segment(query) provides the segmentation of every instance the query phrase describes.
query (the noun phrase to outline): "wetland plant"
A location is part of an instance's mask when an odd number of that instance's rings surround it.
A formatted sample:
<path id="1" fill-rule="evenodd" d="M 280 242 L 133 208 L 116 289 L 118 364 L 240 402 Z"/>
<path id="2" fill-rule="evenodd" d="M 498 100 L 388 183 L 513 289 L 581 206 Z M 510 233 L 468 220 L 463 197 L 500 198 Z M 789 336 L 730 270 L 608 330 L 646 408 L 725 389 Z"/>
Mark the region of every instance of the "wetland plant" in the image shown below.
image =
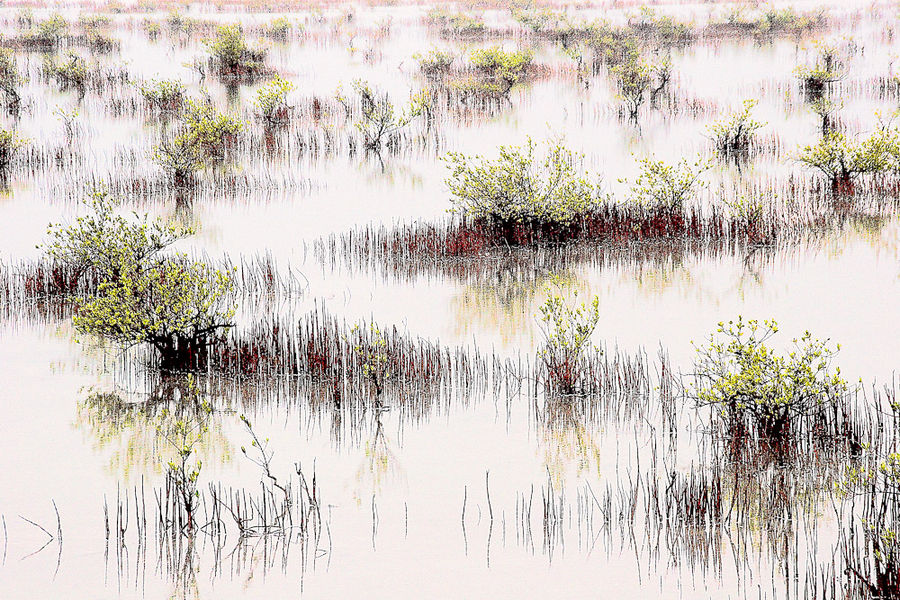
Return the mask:
<path id="1" fill-rule="evenodd" d="M 54 13 L 47 18 L 36 23 L 31 30 L 22 36 L 21 41 L 24 46 L 45 49 L 53 49 L 59 46 L 68 31 L 69 25 L 68 21 L 59 13 Z"/>
<path id="2" fill-rule="evenodd" d="M 4 94 L 8 111 L 12 114 L 16 114 L 20 106 L 21 100 L 18 88 L 21 79 L 17 68 L 13 51 L 7 48 L 0 48 L 0 90 Z"/>
<path id="3" fill-rule="evenodd" d="M 16 154 L 26 143 L 25 139 L 20 138 L 14 130 L 7 130 L 0 127 L 0 175 L 6 174 Z"/>
<path id="4" fill-rule="evenodd" d="M 483 34 L 486 28 L 484 22 L 481 18 L 463 13 L 452 13 L 445 10 L 436 8 L 430 11 L 426 16 L 428 22 L 439 26 L 442 34 L 452 36 L 474 36 Z"/>
<path id="5" fill-rule="evenodd" d="M 752 111 L 759 102 L 754 99 L 744 100 L 742 110 L 734 112 L 710 126 L 709 131 L 718 153 L 723 156 L 730 157 L 738 157 L 746 154 L 752 143 L 757 130 L 766 124 L 752 119 Z"/>
<path id="6" fill-rule="evenodd" d="M 221 76 L 243 78 L 251 78 L 259 74 L 263 70 L 266 50 L 261 48 L 252 48 L 246 43 L 241 27 L 237 25 L 222 25 L 217 28 L 213 39 L 203 41 L 211 55 L 211 63 L 214 70 Z"/>
<path id="7" fill-rule="evenodd" d="M 671 77 L 671 61 L 667 58 L 653 63 L 649 63 L 638 56 L 629 56 L 628 58 L 612 67 L 611 73 L 614 77 L 619 96 L 630 119 L 636 119 L 641 107 L 649 97 L 652 102 L 665 89 Z"/>
<path id="8" fill-rule="evenodd" d="M 180 80 L 154 79 L 146 82 L 142 82 L 139 88 L 142 96 L 147 103 L 156 110 L 164 113 L 177 112 L 181 110 L 184 104 L 186 95 L 186 88 Z"/>
<path id="9" fill-rule="evenodd" d="M 469 61 L 478 78 L 477 86 L 480 91 L 496 96 L 506 96 L 512 87 L 524 78 L 533 58 L 533 53 L 529 50 L 509 51 L 503 50 L 499 45 L 486 48 L 473 50 L 469 56 Z"/>
<path id="10" fill-rule="evenodd" d="M 789 453 L 798 436 L 822 434 L 822 422 L 827 410 L 837 405 L 847 391 L 847 383 L 840 377 L 840 368 L 832 368 L 833 359 L 840 347 L 831 348 L 828 340 L 814 339 L 809 332 L 793 340 L 794 348 L 786 355 L 780 354 L 766 343 L 779 332 L 775 321 L 744 320 L 739 317 L 736 321 L 720 322 L 716 331 L 705 345 L 697 346 L 692 385 L 686 393 L 698 406 L 709 406 L 713 408 L 727 438 L 738 447 L 743 440 L 754 439 L 779 453 Z"/>
<path id="11" fill-rule="evenodd" d="M 358 106 L 358 116 L 355 126 L 362 135 L 365 149 L 377 152 L 386 144 L 390 143 L 397 133 L 408 125 L 416 118 L 426 113 L 429 101 L 429 94 L 423 91 L 412 96 L 407 107 L 399 111 L 394 106 L 387 94 L 371 88 L 367 82 L 357 79 L 352 85 L 355 98 L 351 101 L 339 88 L 336 94 L 336 99 L 344 108 L 347 115 L 351 116 L 357 111 L 353 110 Z"/>
<path id="12" fill-rule="evenodd" d="M 839 55 L 839 51 L 837 47 L 816 42 L 817 56 L 812 65 L 800 65 L 795 68 L 794 74 L 801 82 L 805 91 L 814 99 L 822 96 L 827 86 L 844 78 L 847 71 L 844 60 Z"/>
<path id="13" fill-rule="evenodd" d="M 423 55 L 421 54 L 416 54 L 412 57 L 417 61 L 422 72 L 425 76 L 431 79 L 440 79 L 449 74 L 454 58 L 452 53 L 435 49 L 433 49 Z"/>
<path id="14" fill-rule="evenodd" d="M 683 159 L 679 163 L 672 165 L 649 158 L 644 158 L 639 161 L 640 171 L 631 188 L 630 199 L 639 206 L 652 210 L 682 211 L 686 203 L 694 197 L 706 185 L 699 177 L 713 165 L 708 161 L 698 161 L 692 164 Z"/>
<path id="15" fill-rule="evenodd" d="M 254 102 L 258 116 L 269 126 L 284 124 L 289 120 L 290 108 L 287 102 L 287 96 L 295 87 L 292 83 L 282 78 L 276 74 L 272 81 L 258 90 Z"/>
<path id="16" fill-rule="evenodd" d="M 88 77 L 88 68 L 86 64 L 85 59 L 69 50 L 63 58 L 55 57 L 45 57 L 43 64 L 43 71 L 46 76 L 55 80 L 60 87 L 64 89 L 73 88 L 79 92 L 79 94 L 84 94 L 86 88 Z"/>
<path id="17" fill-rule="evenodd" d="M 833 191 L 843 193 L 852 193 L 854 181 L 862 174 L 875 174 L 884 172 L 896 167 L 897 158 L 900 154 L 900 139 L 896 130 L 887 126 L 882 126 L 869 137 L 859 141 L 848 140 L 844 134 L 838 131 L 829 131 L 822 136 L 817 144 L 804 146 L 800 151 L 797 160 L 805 166 L 819 170 L 829 179 Z"/>
<path id="18" fill-rule="evenodd" d="M 599 323 L 599 298 L 595 296 L 589 304 L 570 305 L 560 295 L 554 294 L 549 296 L 540 308 L 541 329 L 543 333 L 543 343 L 538 353 L 545 372 L 546 383 L 553 392 L 563 395 L 576 394 L 582 386 L 589 366 L 586 360 L 586 354 L 590 351 L 597 352 L 590 343 L 590 338 Z M 577 302 L 577 291 L 575 289 L 573 302 Z"/>
<path id="19" fill-rule="evenodd" d="M 221 161 L 225 156 L 228 149 L 233 145 L 244 126 L 243 122 L 229 115 L 219 112 L 210 102 L 187 99 L 178 134 L 171 138 L 163 140 L 155 150 L 154 157 L 157 163 L 172 175 L 177 185 L 183 185 L 189 182 L 194 172 L 201 168 L 211 161 Z"/>
<path id="20" fill-rule="evenodd" d="M 559 143 L 549 144 L 544 157 L 535 156 L 536 144 L 529 138 L 522 147 L 500 146 L 498 158 L 492 160 L 477 156 L 472 157 L 457 153 L 449 153 L 445 159 L 451 172 L 446 181 L 455 211 L 502 230 L 510 230 L 518 226 L 541 228 L 566 226 L 600 206 L 605 199 L 598 185 L 588 180 L 580 167 L 582 157 Z"/>
<path id="21" fill-rule="evenodd" d="M 114 214 L 117 203 L 100 190 L 90 197 L 91 214 L 80 217 L 69 226 L 54 225 L 49 230 L 50 242 L 43 248 L 48 257 L 73 269 L 81 275 L 93 275 L 98 281 L 96 294 L 75 299 L 78 309 L 73 321 L 78 332 L 104 338 L 121 347 L 148 344 L 158 352 L 160 368 L 166 370 L 185 370 L 205 367 L 209 346 L 215 342 L 216 335 L 230 327 L 235 309 L 228 304 L 234 285 L 229 273 L 189 259 L 185 255 L 163 256 L 163 249 L 192 232 L 134 214 L 130 219 Z"/>

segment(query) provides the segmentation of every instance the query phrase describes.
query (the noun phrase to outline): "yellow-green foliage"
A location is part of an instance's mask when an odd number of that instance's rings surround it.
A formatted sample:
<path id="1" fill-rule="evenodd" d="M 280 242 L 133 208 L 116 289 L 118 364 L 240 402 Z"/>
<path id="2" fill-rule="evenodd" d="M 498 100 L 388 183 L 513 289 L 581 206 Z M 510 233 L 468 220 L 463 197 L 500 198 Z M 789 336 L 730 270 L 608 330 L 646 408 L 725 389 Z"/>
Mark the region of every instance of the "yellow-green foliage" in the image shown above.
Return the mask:
<path id="1" fill-rule="evenodd" d="M 517 83 L 524 78 L 533 58 L 533 54 L 530 50 L 506 51 L 499 46 L 473 50 L 469 56 L 469 62 L 480 78 L 480 85 L 483 91 L 498 95 L 506 94 Z"/>
<path id="2" fill-rule="evenodd" d="M 595 296 L 589 304 L 577 304 L 577 290 L 574 290 L 572 304 L 567 303 L 559 294 L 550 295 L 540 308 L 540 317 L 544 340 L 539 355 L 546 370 L 547 382 L 555 392 L 570 394 L 576 392 L 583 381 L 586 366 L 584 362 L 586 350 L 592 349 L 590 339 L 599 322 L 599 299 Z"/>
<path id="3" fill-rule="evenodd" d="M 223 158 L 228 147 L 243 129 L 243 122 L 229 115 L 218 112 L 211 103 L 187 99 L 178 135 L 171 139 L 164 140 L 156 149 L 154 156 L 157 163 L 173 174 L 176 180 L 181 181 L 203 166 L 208 160 L 217 160 Z"/>
<path id="4" fill-rule="evenodd" d="M 18 150 L 27 143 L 25 140 L 19 137 L 17 133 L 13 130 L 7 130 L 0 127 L 0 172 L 5 172 L 8 168 Z"/>
<path id="5" fill-rule="evenodd" d="M 48 257 L 72 266 L 82 273 L 91 273 L 98 282 L 96 295 L 77 298 L 78 311 L 72 321 L 79 332 L 99 336 L 124 346 L 148 343 L 158 350 L 163 368 L 189 368 L 201 365 L 205 359 L 207 345 L 219 331 L 230 326 L 235 309 L 228 303 L 234 287 L 230 274 L 189 259 L 185 255 L 163 256 L 164 249 L 191 232 L 134 214 L 130 220 L 115 214 L 116 203 L 103 191 L 93 193 L 90 199 L 91 212 L 67 226 L 51 226 L 45 252 Z"/>
<path id="6" fill-rule="evenodd" d="M 897 168 L 900 155 L 900 133 L 894 128 L 883 126 L 869 137 L 859 141 L 849 141 L 843 133 L 836 131 L 827 131 L 816 145 L 807 145 L 800 150 L 798 160 L 806 166 L 817 169 L 827 176 L 834 185 L 850 183 L 860 175 L 866 173 L 878 173 Z"/>
<path id="7" fill-rule="evenodd" d="M 632 185 L 630 199 L 638 205 L 649 209 L 661 208 L 675 210 L 680 210 L 704 185 L 699 176 L 712 166 L 709 162 L 699 161 L 693 164 L 683 160 L 674 165 L 644 157 L 639 161 L 640 169 L 638 176 Z"/>
<path id="8" fill-rule="evenodd" d="M 739 317 L 736 321 L 719 323 L 716 334 L 711 335 L 707 344 L 697 347 L 693 386 L 687 391 L 697 404 L 714 406 L 731 434 L 750 431 L 761 437 L 783 438 L 791 434 L 792 428 L 799 422 L 813 417 L 839 400 L 847 390 L 847 384 L 840 376 L 840 370 L 830 366 L 839 347 L 831 348 L 827 340 L 814 339 L 808 331 L 793 341 L 795 347 L 786 355 L 779 354 L 765 343 L 779 331 L 775 321 L 745 321 Z"/>
<path id="9" fill-rule="evenodd" d="M 88 75 L 88 68 L 84 59 L 71 51 L 68 51 L 62 59 L 55 57 L 44 57 L 43 68 L 44 72 L 47 76 L 52 78 L 63 88 L 73 87 L 82 93 L 87 85 Z"/>
<path id="10" fill-rule="evenodd" d="M 222 25 L 217 28 L 214 39 L 203 41 L 214 60 L 215 65 L 221 74 L 232 75 L 251 75 L 262 69 L 266 51 L 262 49 L 252 48 L 248 46 L 244 38 L 243 33 L 239 25 Z"/>
<path id="11" fill-rule="evenodd" d="M 366 149 L 378 150 L 392 135 L 408 125 L 416 118 L 426 113 L 430 105 L 430 95 L 425 91 L 413 95 L 406 107 L 398 111 L 387 95 L 372 88 L 365 81 L 357 80 L 352 83 L 355 99 L 348 98 L 339 87 L 335 97 L 344 107 L 349 116 L 357 112 L 355 107 L 359 107 L 359 117 L 354 126 L 362 133 Z"/>
<path id="12" fill-rule="evenodd" d="M 718 151 L 722 154 L 729 155 L 738 154 L 746 151 L 749 147 L 757 130 L 766 124 L 757 121 L 752 118 L 752 111 L 759 101 L 754 99 L 744 100 L 743 110 L 734 112 L 710 126 L 709 130 Z"/>
<path id="13" fill-rule="evenodd" d="M 254 103 L 261 118 L 269 124 L 275 124 L 282 123 L 288 120 L 289 111 L 289 107 L 287 103 L 287 96 L 289 92 L 293 90 L 295 86 L 290 82 L 282 78 L 277 73 L 271 82 L 257 90 L 256 98 Z"/>
<path id="14" fill-rule="evenodd" d="M 455 210 L 469 216 L 502 224 L 517 223 L 546 224 L 569 224 L 578 217 L 598 207 L 603 201 L 599 186 L 589 181 L 580 169 L 581 157 L 558 143 L 550 144 L 542 160 L 535 156 L 535 143 L 529 138 L 523 147 L 500 146 L 498 158 L 491 160 L 478 156 L 470 157 L 457 153 L 449 153 L 445 159 L 451 172 L 446 181 Z"/>
<path id="15" fill-rule="evenodd" d="M 152 106 L 158 110 L 165 112 L 171 112 L 180 110 L 184 102 L 186 90 L 184 84 L 177 80 L 153 79 L 149 81 L 141 83 L 140 88 L 141 93 L 145 100 Z"/>

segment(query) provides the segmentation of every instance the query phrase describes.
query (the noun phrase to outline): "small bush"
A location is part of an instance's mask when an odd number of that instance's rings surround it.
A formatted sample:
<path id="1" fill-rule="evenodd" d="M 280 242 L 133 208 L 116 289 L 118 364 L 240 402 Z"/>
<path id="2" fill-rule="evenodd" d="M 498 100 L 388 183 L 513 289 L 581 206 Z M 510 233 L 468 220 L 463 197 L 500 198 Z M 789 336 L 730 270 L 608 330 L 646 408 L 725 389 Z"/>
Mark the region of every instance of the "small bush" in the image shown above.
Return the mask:
<path id="1" fill-rule="evenodd" d="M 857 142 L 849 141 L 843 133 L 836 131 L 830 131 L 823 136 L 817 144 L 803 147 L 797 159 L 803 164 L 820 171 L 827 177 L 835 191 L 851 192 L 853 188 L 853 183 L 860 175 L 868 173 L 880 173 L 896 167 L 896 161 L 900 153 L 900 137 L 895 129 L 882 127 L 868 138 Z"/>
<path id="2" fill-rule="evenodd" d="M 265 49 L 251 48 L 246 44 L 240 25 L 225 25 L 217 27 L 214 39 L 203 41 L 211 55 L 214 66 L 220 75 L 246 77 L 258 74 L 262 69 L 266 53 Z"/>
<path id="3" fill-rule="evenodd" d="M 684 159 L 675 165 L 669 165 L 662 161 L 656 161 L 649 158 L 640 159 L 640 172 L 631 189 L 630 199 L 639 206 L 649 209 L 663 209 L 681 211 L 684 206 L 705 185 L 699 177 L 712 166 L 709 162 L 698 161 L 692 165 Z"/>
<path id="4" fill-rule="evenodd" d="M 147 82 L 143 82 L 139 88 L 144 99 L 147 103 L 157 110 L 163 112 L 175 112 L 180 111 L 184 104 L 186 89 L 183 83 L 177 80 L 160 80 L 154 79 Z"/>
<path id="5" fill-rule="evenodd" d="M 440 26 L 442 31 L 445 35 L 466 36 L 481 35 L 485 30 L 485 24 L 480 18 L 462 13 L 451 13 L 438 9 L 434 9 L 428 13 L 427 18 L 429 22 Z"/>
<path id="6" fill-rule="evenodd" d="M 813 97 L 821 96 L 827 86 L 846 77 L 846 66 L 844 60 L 840 57 L 837 47 L 816 42 L 817 56 L 813 65 L 799 65 L 794 69 L 795 76 L 800 79 L 805 90 Z"/>
<path id="7" fill-rule="evenodd" d="M 580 168 L 581 157 L 569 150 L 559 143 L 549 145 L 546 154 L 542 160 L 535 156 L 535 143 L 529 138 L 523 147 L 500 147 L 498 158 L 493 160 L 451 153 L 445 158 L 451 171 L 446 181 L 455 211 L 503 227 L 519 224 L 536 225 L 568 225 L 580 216 L 600 206 L 604 199 L 597 185 L 589 181 Z"/>
<path id="8" fill-rule="evenodd" d="M 752 110 L 759 103 L 754 98 L 743 102 L 743 110 L 735 112 L 710 126 L 709 130 L 717 151 L 721 154 L 727 156 L 734 156 L 744 154 L 749 148 L 757 130 L 766 124 L 753 120 L 752 115 Z"/>
<path id="9" fill-rule="evenodd" d="M 219 160 L 223 158 L 229 146 L 234 142 L 244 126 L 242 122 L 226 114 L 218 112 L 210 103 L 187 99 L 178 135 L 164 141 L 155 149 L 154 158 L 157 163 L 172 174 L 177 184 L 186 183 L 194 172 L 200 169 L 210 160 Z"/>
<path id="10" fill-rule="evenodd" d="M 433 49 L 424 55 L 417 54 L 412 57 L 419 63 L 420 70 L 429 78 L 441 78 L 448 74 L 455 57 L 449 52 Z"/>
<path id="11" fill-rule="evenodd" d="M 25 145 L 26 141 L 18 136 L 17 132 L 0 128 L 0 173 L 6 173 L 12 161 L 19 149 Z"/>
<path id="12" fill-rule="evenodd" d="M 481 88 L 485 91 L 498 96 L 506 95 L 512 87 L 524 77 L 533 59 L 533 53 L 529 50 L 507 52 L 497 45 L 488 48 L 475 50 L 470 53 L 469 60 L 471 66 L 479 76 Z"/>
<path id="13" fill-rule="evenodd" d="M 54 48 L 58 46 L 68 31 L 69 25 L 65 18 L 57 12 L 46 19 L 40 21 L 35 24 L 34 29 L 24 36 L 24 40 L 27 44 L 41 46 L 48 48 Z"/>
<path id="14" fill-rule="evenodd" d="M 541 327 L 543 334 L 543 344 L 538 354 L 546 373 L 546 382 L 552 392 L 565 395 L 576 394 L 583 385 L 588 370 L 585 359 L 587 351 L 593 349 L 590 339 L 599 322 L 599 298 L 595 296 L 590 304 L 570 305 L 559 295 L 550 295 L 540 308 Z M 577 302 L 577 290 L 573 292 Z"/>
<path id="15" fill-rule="evenodd" d="M 285 17 L 280 17 L 275 19 L 263 28 L 263 34 L 267 37 L 274 40 L 282 42 L 287 40 L 293 27 L 290 21 Z"/>
<path id="16" fill-rule="evenodd" d="M 0 48 L 0 89 L 4 94 L 9 111 L 15 113 L 18 109 L 21 102 L 21 98 L 18 90 L 18 86 L 20 82 L 20 77 L 13 52 L 9 49 L 5 48 Z"/>
<path id="17" fill-rule="evenodd" d="M 60 59 L 55 57 L 45 57 L 43 64 L 43 68 L 45 75 L 55 80 L 60 87 L 65 88 L 74 88 L 80 93 L 84 93 L 87 85 L 88 77 L 88 68 L 84 59 L 73 52 L 69 51 L 64 58 Z"/>
<path id="18" fill-rule="evenodd" d="M 287 94 L 296 87 L 290 82 L 275 74 L 274 80 L 257 90 L 257 96 L 254 102 L 259 116 L 269 125 L 284 124 L 289 118 L 290 107 L 287 103 Z"/>
<path id="19" fill-rule="evenodd" d="M 697 348 L 693 384 L 688 393 L 698 406 L 711 406 L 715 408 L 727 435 L 735 441 L 750 435 L 779 449 L 788 450 L 787 442 L 803 431 L 812 432 L 815 419 L 838 401 L 847 390 L 847 384 L 840 376 L 840 370 L 830 367 L 838 348 L 830 349 L 828 342 L 814 339 L 808 331 L 794 341 L 795 349 L 786 355 L 779 355 L 765 343 L 778 332 L 777 322 L 771 321 L 741 320 L 733 321 L 719 323 L 717 334 L 711 335 L 707 344 Z"/>
<path id="20" fill-rule="evenodd" d="M 339 88 L 335 98 L 344 106 L 347 115 L 353 115 L 355 106 L 359 106 L 359 120 L 354 124 L 363 136 L 365 147 L 370 150 L 378 151 L 392 136 L 405 127 L 414 119 L 424 114 L 428 107 L 429 97 L 425 91 L 413 96 L 406 108 L 398 112 L 386 94 L 373 89 L 365 81 L 357 80 L 352 85 L 358 104 L 346 97 Z"/>
<path id="21" fill-rule="evenodd" d="M 51 226 L 49 233 L 51 239 L 44 251 L 52 259 L 69 265 L 81 273 L 91 273 L 99 282 L 96 295 L 77 299 L 78 311 L 73 321 L 78 332 L 102 337 L 123 346 L 148 343 L 158 351 L 162 369 L 185 369 L 203 367 L 207 356 L 207 346 L 213 342 L 216 334 L 230 326 L 234 309 L 227 304 L 234 285 L 229 274 L 189 260 L 184 255 L 164 256 L 163 251 L 173 243 L 191 232 L 134 214 L 131 219 L 114 214 L 118 204 L 102 191 L 97 191 L 90 198 L 91 213 L 66 226 Z"/>

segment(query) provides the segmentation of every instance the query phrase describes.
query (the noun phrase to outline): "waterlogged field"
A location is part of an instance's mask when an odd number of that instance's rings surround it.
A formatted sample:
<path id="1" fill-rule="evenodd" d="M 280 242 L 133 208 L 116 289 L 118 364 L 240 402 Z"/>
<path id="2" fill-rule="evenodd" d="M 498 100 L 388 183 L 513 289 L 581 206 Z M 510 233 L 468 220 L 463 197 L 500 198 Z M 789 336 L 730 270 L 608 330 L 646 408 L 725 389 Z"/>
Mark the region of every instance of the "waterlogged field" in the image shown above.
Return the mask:
<path id="1" fill-rule="evenodd" d="M 503 4 L 370 5 L 114 3 L 0 8 L 0 174 L 0 598 L 762 598 L 900 598 L 900 478 L 896 368 L 900 360 L 900 145 L 897 10 L 892 3 L 712 4 Z"/>

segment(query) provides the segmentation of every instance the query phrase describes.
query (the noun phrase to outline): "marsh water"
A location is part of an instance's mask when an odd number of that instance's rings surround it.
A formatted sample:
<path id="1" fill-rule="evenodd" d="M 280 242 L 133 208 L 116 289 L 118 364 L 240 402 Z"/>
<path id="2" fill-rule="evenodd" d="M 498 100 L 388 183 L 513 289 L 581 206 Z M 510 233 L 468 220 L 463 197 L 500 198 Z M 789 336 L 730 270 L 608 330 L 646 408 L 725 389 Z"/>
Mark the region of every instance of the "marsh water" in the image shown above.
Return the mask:
<path id="1" fill-rule="evenodd" d="M 17 130 L 45 160 L 12 168 L 0 204 L 0 261 L 12 265 L 39 258 L 48 223 L 69 222 L 86 209 L 80 200 L 93 182 L 105 182 L 127 209 L 180 220 L 198 229 L 179 249 L 234 261 L 264 258 L 293 283 L 291 293 L 254 294 L 239 303 L 237 330 L 268 314 L 293 319 L 323 309 L 349 325 L 372 322 L 451 348 L 532 364 L 543 335 L 537 315 L 553 277 L 580 298 L 598 295 L 601 318 L 593 339 L 610 360 L 634 360 L 647 379 L 581 411 L 533 398 L 527 381 L 448 390 L 413 409 L 388 393 L 382 405 L 350 414 L 313 402 L 308 389 L 285 382 L 199 380 L 215 411 L 200 450 L 203 483 L 257 487 L 260 469 L 240 451 L 251 443 L 238 415 L 245 414 L 273 452 L 272 471 L 314 473 L 321 500 L 321 532 L 292 545 L 276 537 L 196 539 L 188 557 L 141 537 L 133 517 L 119 544 L 106 527 L 117 506 L 127 514 L 164 479 L 166 449 L 150 417 L 139 411 L 98 412 L 85 400 L 95 391 L 115 392 L 135 404 L 150 394 L 157 377 L 125 355 L 74 332 L 70 315 L 17 303 L 0 310 L 0 598 L 407 598 L 554 598 L 809 598 L 812 582 L 827 578 L 838 526 L 825 482 L 795 484 L 803 523 L 767 523 L 767 514 L 705 532 L 669 529 L 654 516 L 652 486 L 705 472 L 717 457 L 705 433 L 709 420 L 687 400 L 660 390 L 663 372 L 690 372 L 695 350 L 720 321 L 738 317 L 775 319 L 786 335 L 814 334 L 841 343 L 838 362 L 845 377 L 866 392 L 892 385 L 900 358 L 900 219 L 894 211 L 847 205 L 839 223 L 783 243 L 712 248 L 679 243 L 621 245 L 558 261 L 532 260 L 515 248 L 473 259 L 478 268 L 359 268 L 327 243 L 351 231 L 448 220 L 447 151 L 494 156 L 499 145 L 562 138 L 613 195 L 626 195 L 639 158 L 651 155 L 668 160 L 713 156 L 707 126 L 754 97 L 764 149 L 741 166 L 717 164 L 697 202 L 712 206 L 722 195 L 765 194 L 775 203 L 818 194 L 820 177 L 795 161 L 797 148 L 817 140 L 821 130 L 793 72 L 819 38 L 852 45 L 847 76 L 834 85 L 844 104 L 838 116 L 848 132 L 863 135 L 898 108 L 900 88 L 879 88 L 878 79 L 896 74 L 895 8 L 830 6 L 828 27 L 796 37 L 701 40 L 671 50 L 673 77 L 668 94 L 633 122 L 619 114 L 615 90 L 605 70 L 578 78 L 573 61 L 552 42 L 523 34 L 505 10 L 488 10 L 484 19 L 497 35 L 446 38 L 424 19 L 429 7 L 357 7 L 351 20 L 343 7 L 286 15 L 305 27 L 285 41 L 268 41 L 267 65 L 293 83 L 297 114 L 284 130 L 267 135 L 252 114 L 252 97 L 264 81 L 227 86 L 189 66 L 204 51 L 203 34 L 146 36 L 141 19 L 165 21 L 167 12 L 113 14 L 110 31 L 121 47 L 89 58 L 110 70 L 125 69 L 131 81 L 178 77 L 195 96 L 205 89 L 218 107 L 245 118 L 249 141 L 186 192 L 173 190 L 150 155 L 169 123 L 140 109 L 140 91 L 129 83 L 107 83 L 80 96 L 40 76 L 41 52 L 16 51 L 19 70 L 27 75 Z M 375 155 L 347 144 L 353 125 L 309 115 L 314 98 L 329 106 L 337 88 L 363 77 L 400 103 L 427 84 L 412 55 L 436 47 L 457 53 L 496 44 L 534 48 L 537 72 L 492 106 L 440 113 L 430 127 L 413 121 L 407 146 Z M 189 17 L 243 23 L 248 32 L 280 14 L 223 13 L 192 7 Z M 679 19 L 702 22 L 724 6 L 670 6 Z M 591 9 L 584 14 L 624 20 L 633 9 Z M 338 141 L 315 151 L 298 141 L 329 135 Z M 56 112 L 78 110 L 71 133 Z M 3 9 L 3 30 L 15 31 L 15 12 Z M 759 496 L 772 473 L 758 474 Z"/>

